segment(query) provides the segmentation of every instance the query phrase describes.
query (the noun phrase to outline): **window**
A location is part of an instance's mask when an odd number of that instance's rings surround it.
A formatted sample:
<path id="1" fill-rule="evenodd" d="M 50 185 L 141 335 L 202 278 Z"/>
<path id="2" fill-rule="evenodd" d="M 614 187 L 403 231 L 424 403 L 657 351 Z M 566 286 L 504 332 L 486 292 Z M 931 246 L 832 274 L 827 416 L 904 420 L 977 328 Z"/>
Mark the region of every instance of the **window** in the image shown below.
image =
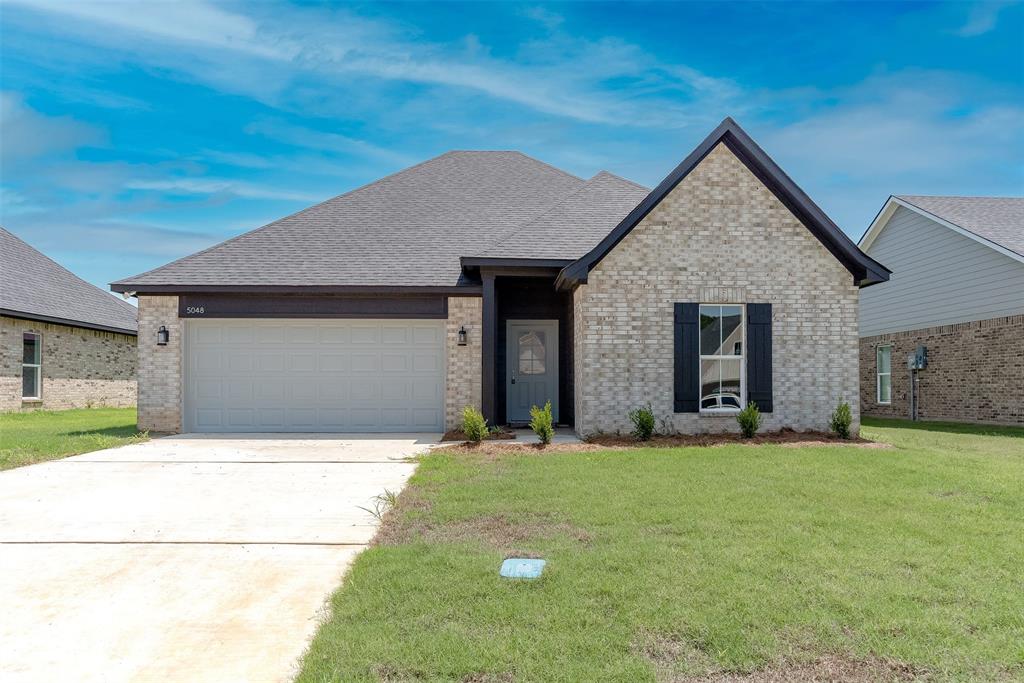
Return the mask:
<path id="1" fill-rule="evenodd" d="M 743 339 L 744 330 L 743 319 L 743 307 L 739 305 L 703 305 L 699 306 L 700 390 L 700 412 L 734 412 L 740 410 L 744 404 Z"/>
<path id="2" fill-rule="evenodd" d="M 530 331 L 520 336 L 519 341 L 519 372 L 523 375 L 539 375 L 545 373 L 545 332 Z"/>
<path id="3" fill-rule="evenodd" d="M 23 333 L 23 388 L 22 395 L 23 399 L 41 399 L 41 335 L 36 333 Z"/>
<path id="4" fill-rule="evenodd" d="M 880 404 L 891 404 L 891 345 L 877 346 L 876 353 L 877 387 L 877 402 Z"/>

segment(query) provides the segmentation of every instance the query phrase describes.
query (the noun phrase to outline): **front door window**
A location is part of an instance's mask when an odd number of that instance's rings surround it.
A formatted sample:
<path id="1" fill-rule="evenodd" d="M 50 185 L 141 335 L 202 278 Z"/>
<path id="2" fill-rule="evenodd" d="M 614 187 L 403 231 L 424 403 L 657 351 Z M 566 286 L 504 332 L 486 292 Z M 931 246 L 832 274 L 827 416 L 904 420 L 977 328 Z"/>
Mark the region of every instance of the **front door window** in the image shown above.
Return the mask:
<path id="1" fill-rule="evenodd" d="M 519 371 L 521 375 L 537 375 L 545 373 L 545 346 L 544 341 L 545 335 L 544 331 L 529 331 L 519 336 Z"/>

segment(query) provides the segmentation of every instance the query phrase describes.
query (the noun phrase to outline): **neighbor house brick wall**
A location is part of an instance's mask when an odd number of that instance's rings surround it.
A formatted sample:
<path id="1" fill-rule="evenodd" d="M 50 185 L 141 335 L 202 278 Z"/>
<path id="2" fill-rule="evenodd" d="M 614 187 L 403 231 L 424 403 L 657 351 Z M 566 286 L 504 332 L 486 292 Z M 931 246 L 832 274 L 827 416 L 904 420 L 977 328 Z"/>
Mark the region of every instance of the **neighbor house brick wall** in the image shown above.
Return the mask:
<path id="1" fill-rule="evenodd" d="M 906 418 L 910 416 L 910 372 L 907 368 L 907 357 L 919 345 L 927 346 L 928 366 L 918 372 L 918 414 L 921 419 L 961 421 L 1002 424 L 1024 424 L 1024 315 L 1011 316 L 866 337 L 860 339 L 861 409 L 863 415 Z M 876 348 L 882 345 L 891 345 L 892 400 L 890 405 L 878 404 L 876 394 L 877 371 Z"/>
<path id="2" fill-rule="evenodd" d="M 182 431 L 182 390 L 184 321 L 178 318 L 178 297 L 139 295 L 139 319 L 138 420 L 139 428 L 152 431 L 176 433 Z M 157 345 L 157 330 L 164 325 L 170 333 L 169 343 L 164 346 Z"/>
<path id="3" fill-rule="evenodd" d="M 827 429 L 831 411 L 843 399 L 852 405 L 855 431 L 859 429 L 858 344 L 857 330 L 858 290 L 850 274 L 826 249 L 725 146 L 720 144 L 591 271 L 587 282 L 574 292 L 576 429 L 583 434 L 632 429 L 627 411 L 650 403 L 660 423 L 663 418 L 670 430 L 689 433 L 739 430 L 734 418 L 673 412 L 673 304 L 677 302 L 724 303 L 764 302 L 773 304 L 773 413 L 764 415 L 763 428 Z"/>
<path id="4" fill-rule="evenodd" d="M 43 409 L 65 409 L 95 406 L 129 407 L 136 404 L 136 337 L 129 335 L 5 317 L 0 317 L 0 410 Z M 42 335 L 42 401 L 23 402 L 22 394 L 23 335 L 26 331 Z"/>
<path id="5" fill-rule="evenodd" d="M 462 412 L 465 406 L 469 405 L 479 409 L 481 404 L 481 393 L 482 351 L 481 340 L 482 318 L 482 297 L 449 297 L 448 302 L 448 316 L 446 324 L 446 351 L 447 374 L 445 404 L 445 428 L 450 430 L 461 426 Z M 467 329 L 467 346 L 459 346 L 457 342 L 457 332 L 463 325 Z"/>

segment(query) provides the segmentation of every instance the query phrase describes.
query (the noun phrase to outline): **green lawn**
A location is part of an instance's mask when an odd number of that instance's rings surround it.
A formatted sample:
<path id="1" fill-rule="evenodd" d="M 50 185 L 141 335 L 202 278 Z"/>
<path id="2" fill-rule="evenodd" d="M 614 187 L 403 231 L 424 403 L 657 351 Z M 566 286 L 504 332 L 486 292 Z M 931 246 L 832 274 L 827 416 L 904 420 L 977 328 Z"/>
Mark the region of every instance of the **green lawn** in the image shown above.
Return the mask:
<path id="1" fill-rule="evenodd" d="M 331 617 L 320 629 L 304 661 L 299 681 L 679 681 L 704 674 L 783 672 L 778 680 L 808 679 L 827 666 L 844 681 L 927 677 L 938 680 L 1020 680 L 1024 671 L 1024 430 L 869 421 L 864 436 L 894 444 L 895 448 L 743 446 L 487 456 L 435 452 L 425 457 L 386 524 L 381 543 L 360 555 L 333 600 Z M 497 574 L 501 560 L 514 552 L 546 557 L 545 576 L 533 582 L 503 580 Z"/>
<path id="2" fill-rule="evenodd" d="M 39 411 L 19 413 L 0 413 L 0 470 L 8 469 L 147 439 L 146 434 L 139 432 L 136 426 L 136 408 L 95 408 L 60 411 Z"/>

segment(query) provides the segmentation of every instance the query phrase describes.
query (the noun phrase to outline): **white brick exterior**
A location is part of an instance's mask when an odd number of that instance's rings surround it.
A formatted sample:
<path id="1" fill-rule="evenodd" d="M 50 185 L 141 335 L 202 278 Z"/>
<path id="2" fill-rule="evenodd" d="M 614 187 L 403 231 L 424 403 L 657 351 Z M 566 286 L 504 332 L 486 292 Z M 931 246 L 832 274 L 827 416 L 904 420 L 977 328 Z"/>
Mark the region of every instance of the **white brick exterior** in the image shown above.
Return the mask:
<path id="1" fill-rule="evenodd" d="M 462 412 L 465 406 L 470 405 L 478 409 L 481 405 L 482 333 L 482 297 L 449 297 L 448 302 L 448 318 L 446 324 L 447 377 L 445 403 L 445 429 L 450 430 L 461 426 Z M 465 326 L 468 338 L 466 346 L 457 346 L 457 332 L 461 326 Z"/>
<path id="2" fill-rule="evenodd" d="M 138 295 L 139 313 L 138 428 L 151 431 L 176 433 L 182 430 L 182 387 L 184 323 L 178 316 L 178 296 Z M 170 333 L 169 343 L 164 346 L 157 346 L 157 330 L 164 325 Z"/>
<path id="3" fill-rule="evenodd" d="M 588 282 L 574 292 L 576 430 L 582 434 L 632 430 L 627 411 L 650 402 L 658 419 L 664 419 L 671 430 L 688 433 L 739 430 L 734 418 L 673 413 L 673 306 L 674 302 L 733 303 L 761 302 L 773 304 L 773 413 L 765 416 L 763 428 L 827 429 L 830 412 L 840 400 L 849 401 L 858 427 L 858 291 L 849 272 L 724 145 L 719 145 L 590 272 Z"/>

